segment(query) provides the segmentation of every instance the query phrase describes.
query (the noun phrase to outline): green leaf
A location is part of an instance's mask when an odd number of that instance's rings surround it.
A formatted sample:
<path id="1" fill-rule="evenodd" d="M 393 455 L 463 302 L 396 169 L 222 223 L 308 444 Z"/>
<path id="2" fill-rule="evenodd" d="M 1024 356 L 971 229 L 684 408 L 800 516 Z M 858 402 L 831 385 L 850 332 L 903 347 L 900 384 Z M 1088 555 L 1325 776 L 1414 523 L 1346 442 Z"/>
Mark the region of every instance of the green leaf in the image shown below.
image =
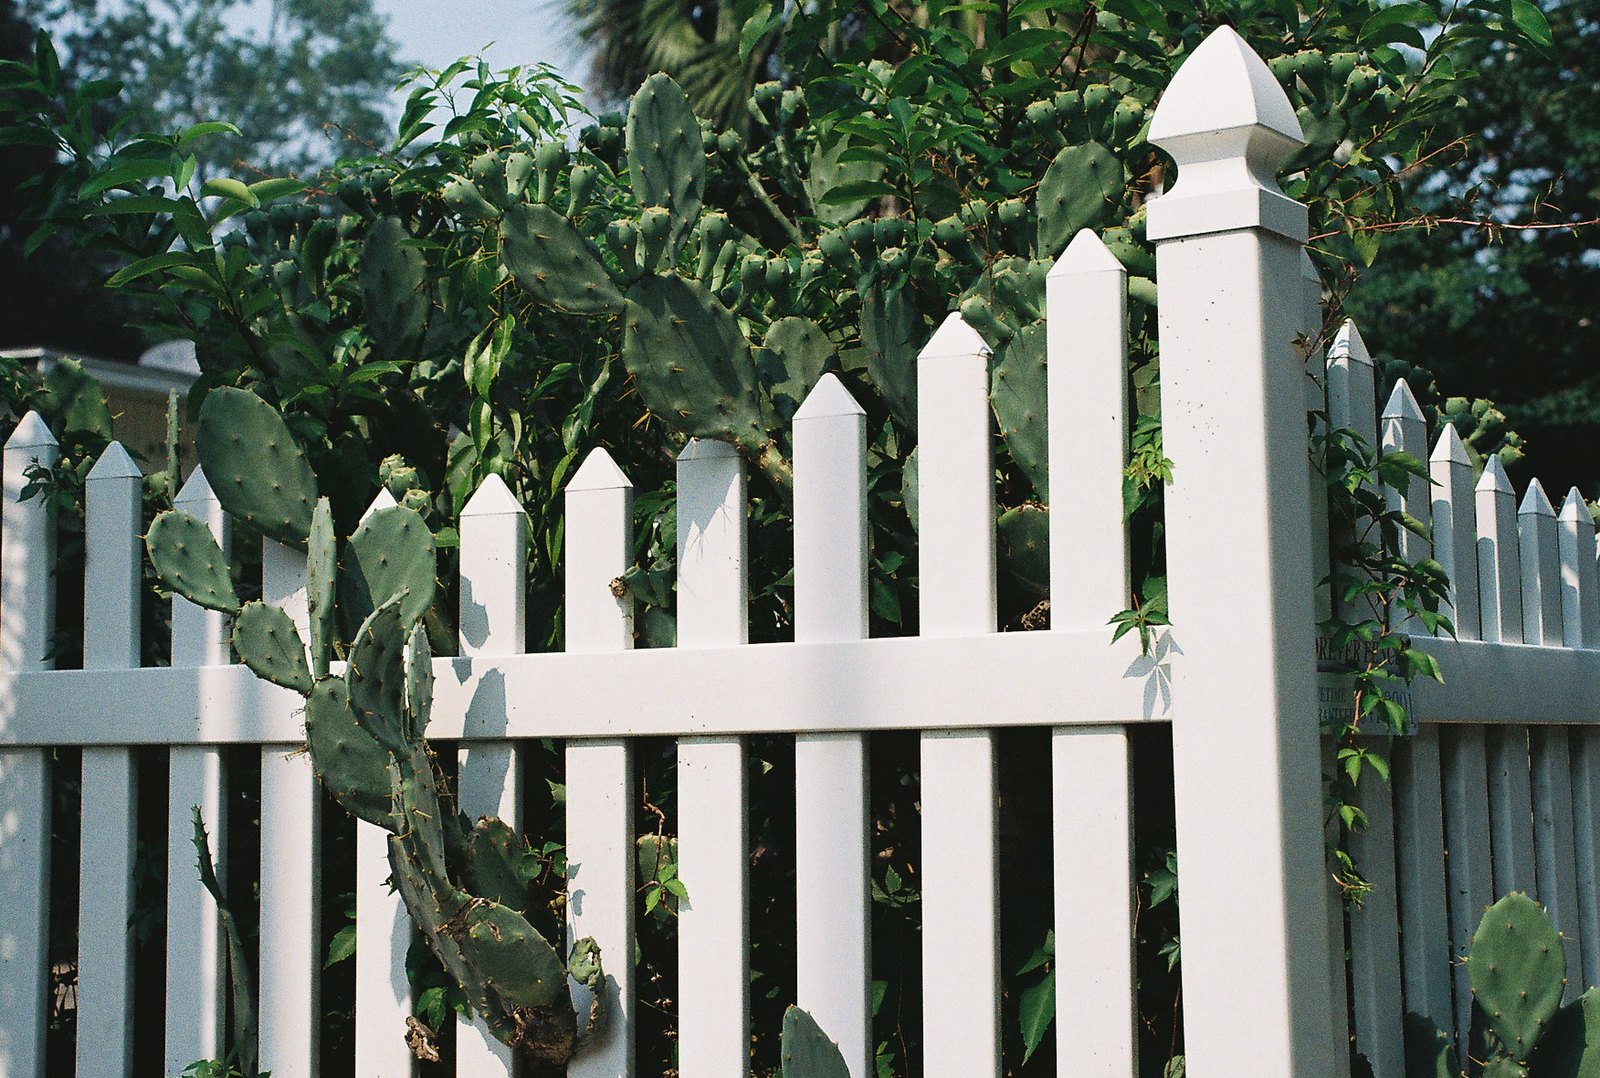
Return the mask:
<path id="1" fill-rule="evenodd" d="M 324 968 L 328 968 L 353 956 L 356 952 L 357 940 L 356 925 L 350 924 L 340 929 L 330 942 Z"/>
<path id="2" fill-rule="evenodd" d="M 1041 981 L 1023 992 L 1019 1005 L 1019 1016 L 1025 1052 L 1022 1062 L 1026 1063 L 1042 1041 L 1053 1020 L 1055 1012 L 1055 970 L 1050 970 Z"/>
<path id="3" fill-rule="evenodd" d="M 251 207 L 259 206 L 259 199 L 247 185 L 235 179 L 223 177 L 207 181 L 202 188 L 202 195 L 212 195 L 235 199 Z"/>
<path id="4" fill-rule="evenodd" d="M 78 190 L 78 199 L 85 200 L 95 198 L 108 191 L 137 181 L 160 178 L 165 179 L 171 177 L 173 162 L 169 159 L 140 158 L 115 166 L 86 181 Z"/>
<path id="5" fill-rule="evenodd" d="M 307 185 L 298 179 L 286 177 L 265 179 L 248 185 L 247 190 L 261 204 L 287 195 L 300 193 L 305 190 Z"/>
<path id="6" fill-rule="evenodd" d="M 894 187 L 881 181 L 855 181 L 842 184 L 834 188 L 821 198 L 822 203 L 828 205 L 854 204 L 869 198 L 898 195 Z"/>
<path id="7" fill-rule="evenodd" d="M 221 121 L 205 121 L 193 125 L 184 130 L 178 137 L 177 148 L 181 152 L 187 149 L 192 142 L 217 134 L 230 134 L 236 136 L 242 136 L 240 129 L 232 123 Z"/>
<path id="8" fill-rule="evenodd" d="M 190 252 L 177 251 L 151 256 L 137 260 L 111 276 L 107 281 L 107 287 L 120 287 L 166 268 L 186 264 L 194 257 Z"/>
<path id="9" fill-rule="evenodd" d="M 1529 0 L 1512 0 L 1511 17 L 1516 28 L 1531 42 L 1542 49 L 1548 50 L 1553 49 L 1554 43 L 1552 32 L 1546 17 L 1540 8 Z"/>

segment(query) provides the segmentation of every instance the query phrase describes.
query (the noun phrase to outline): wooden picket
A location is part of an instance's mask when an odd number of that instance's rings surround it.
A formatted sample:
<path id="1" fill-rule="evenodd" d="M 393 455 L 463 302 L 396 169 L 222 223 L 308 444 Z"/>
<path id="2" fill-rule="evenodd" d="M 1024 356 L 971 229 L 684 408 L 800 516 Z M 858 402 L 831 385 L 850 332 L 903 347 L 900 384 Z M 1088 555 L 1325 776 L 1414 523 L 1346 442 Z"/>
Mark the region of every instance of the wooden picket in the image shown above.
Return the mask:
<path id="1" fill-rule="evenodd" d="M 1249 1015 L 1251 1067 L 1296 1078 L 1348 1074 L 1347 1035 L 1379 1078 L 1404 1076 L 1403 1014 L 1425 1015 L 1466 1047 L 1471 995 L 1460 959 L 1485 905 L 1510 888 L 1532 891 L 1567 935 L 1573 992 L 1600 979 L 1600 738 L 1588 688 L 1600 674 L 1600 601 L 1594 524 L 1576 491 L 1555 511 L 1536 482 L 1519 503 L 1498 459 L 1475 466 L 1454 428 L 1438 431 L 1429 474 L 1388 492 L 1389 505 L 1431 524 L 1431 539 L 1406 535 L 1398 554 L 1436 559 L 1451 577 L 1454 636 L 1431 636 L 1417 618 L 1395 625 L 1444 666 L 1446 684 L 1413 686 L 1414 731 L 1394 740 L 1392 784 L 1369 771 L 1358 789 L 1370 826 L 1348 837 L 1374 892 L 1346 915 L 1327 880 L 1320 788 L 1317 701 L 1343 684 L 1315 670 L 1315 626 L 1338 607 L 1324 586 L 1328 523 L 1317 470 L 1303 458 L 1307 410 L 1389 452 L 1426 453 L 1425 413 L 1402 381 L 1378 415 L 1376 371 L 1358 329 L 1346 323 L 1323 357 L 1295 345 L 1312 335 L 1318 287 L 1304 252 L 1305 213 L 1271 183 L 1270 165 L 1302 140 L 1297 122 L 1260 60 L 1226 27 L 1191 55 L 1151 122 L 1150 137 L 1180 164 L 1174 188 L 1150 203 L 1149 234 L 1157 247 L 1166 450 L 1178 463 L 1165 508 L 1173 626 L 1143 654 L 1134 635 L 1111 644 L 1105 620 L 1131 601 L 1123 486 L 1129 428 L 1126 270 L 1094 233 L 1076 235 L 1047 277 L 1050 631 L 997 634 L 996 485 L 989 345 L 952 313 L 917 356 L 919 637 L 868 639 L 868 418 L 843 374 L 825 374 L 794 415 L 794 641 L 749 647 L 746 462 L 729 444 L 691 439 L 677 457 L 677 647 L 634 649 L 634 602 L 620 581 L 634 558 L 633 485 L 603 448 L 593 448 L 564 490 L 564 652 L 527 653 L 528 516 L 501 477 L 487 477 L 460 512 L 459 655 L 437 658 L 432 737 L 456 757 L 462 808 L 524 824 L 525 753 L 534 739 L 564 739 L 567 940 L 595 938 L 605 959 L 601 1026 L 567 1067 L 580 1078 L 633 1078 L 641 1023 L 635 974 L 637 738 L 676 739 L 675 801 L 669 805 L 683 885 L 674 1001 L 678 1074 L 706 1078 L 747 1074 L 752 1046 L 748 736 L 794 738 L 795 997 L 839 1043 L 852 1078 L 874 1074 L 870 741 L 875 731 L 917 731 L 920 741 L 921 1054 L 928 1078 L 1002 1074 L 1000 899 L 998 728 L 1049 729 L 1058 1073 L 1126 1078 L 1139 1073 L 1135 967 L 1134 726 L 1170 729 L 1181 872 L 1186 1072 L 1198 1078 L 1239 1074 L 1239 1014 Z M 218 912 L 193 871 L 192 808 L 201 808 L 220 865 L 231 845 L 224 760 L 244 745 L 260 765 L 261 1064 L 282 1078 L 319 1073 L 323 795 L 302 752 L 300 700 L 232 664 L 226 617 L 173 600 L 171 667 L 140 667 L 141 474 L 116 444 L 87 473 L 85 669 L 51 670 L 55 525 L 44 502 L 21 497 L 30 466 L 52 464 L 58 449 L 41 418 L 26 416 L 5 446 L 0 567 L 0 1078 L 44 1075 L 52 748 L 82 748 L 76 1075 L 123 1076 L 134 1063 L 131 996 L 154 990 L 165 1013 L 167 1074 L 228 1047 Z M 387 833 L 356 822 L 354 1070 L 365 1078 L 410 1078 L 408 954 L 415 932 L 388 880 Z M 137 745 L 168 757 L 165 984 L 134 985 L 131 965 Z M 305 555 L 269 542 L 262 550 L 262 594 L 306 628 Z M 478 1020 L 455 1028 L 455 1073 L 511 1077 L 518 1065 Z M 175 499 L 229 546 L 228 520 L 199 469 Z M 589 1013 L 589 989 L 571 985 L 580 1016 Z"/>

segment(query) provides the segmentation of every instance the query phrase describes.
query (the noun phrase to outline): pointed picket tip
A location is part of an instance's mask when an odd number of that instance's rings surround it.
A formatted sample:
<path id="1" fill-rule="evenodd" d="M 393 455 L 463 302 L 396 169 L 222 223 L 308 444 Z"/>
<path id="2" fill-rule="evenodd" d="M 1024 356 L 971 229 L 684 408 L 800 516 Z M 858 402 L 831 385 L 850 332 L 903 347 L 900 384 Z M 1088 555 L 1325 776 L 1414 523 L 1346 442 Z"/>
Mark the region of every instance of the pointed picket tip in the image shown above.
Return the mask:
<path id="1" fill-rule="evenodd" d="M 216 497 L 202 467 L 197 465 L 180 489 L 174 500 L 175 505 L 194 503 L 215 503 Z"/>
<path id="2" fill-rule="evenodd" d="M 841 417 L 864 416 L 865 412 L 839 378 L 834 373 L 825 373 L 792 418 L 796 421 Z"/>
<path id="3" fill-rule="evenodd" d="M 1475 487 L 1476 491 L 1513 495 L 1514 490 L 1497 455 L 1491 454 L 1485 458 L 1483 471 Z"/>
<path id="4" fill-rule="evenodd" d="M 1049 278 L 1076 274 L 1112 272 L 1127 273 L 1122 264 L 1111 252 L 1099 235 L 1090 229 L 1085 228 L 1079 230 L 1048 273 Z"/>
<path id="5" fill-rule="evenodd" d="M 1370 366 L 1374 365 L 1370 353 L 1354 320 L 1347 319 L 1340 327 L 1328 351 L 1329 359 L 1346 359 L 1350 362 Z"/>
<path id="6" fill-rule="evenodd" d="M 714 439 L 692 438 L 686 444 L 684 448 L 677 456 L 678 463 L 708 460 L 722 460 L 738 457 L 738 449 L 729 443 Z"/>
<path id="7" fill-rule="evenodd" d="M 100 456 L 86 477 L 86 481 L 114 479 L 142 478 L 142 473 L 137 464 L 123 446 L 118 442 L 112 442 Z"/>
<path id="8" fill-rule="evenodd" d="M 4 450 L 32 449 L 58 446 L 57 440 L 50 431 L 47 425 L 37 411 L 30 410 L 22 419 L 6 442 Z"/>
<path id="9" fill-rule="evenodd" d="M 1382 419 L 1402 419 L 1423 420 L 1423 413 L 1405 378 L 1399 378 L 1382 412 Z"/>
<path id="10" fill-rule="evenodd" d="M 1569 491 L 1562 504 L 1559 514 L 1559 519 L 1564 522 L 1568 522 L 1593 525 L 1593 519 L 1587 503 L 1575 485 Z"/>
<path id="11" fill-rule="evenodd" d="M 491 472 L 483 481 L 461 511 L 461 517 L 516 515 L 526 511 L 506 484 L 501 476 Z"/>
<path id="12" fill-rule="evenodd" d="M 1471 466 L 1471 458 L 1454 424 L 1446 423 L 1430 456 L 1430 461 L 1458 465 Z"/>
<path id="13" fill-rule="evenodd" d="M 1534 479 L 1530 483 L 1518 511 L 1519 515 L 1530 515 L 1555 517 L 1555 511 L 1549 499 L 1538 480 Z"/>
<path id="14" fill-rule="evenodd" d="M 918 354 L 919 361 L 935 358 L 954 357 L 987 357 L 993 353 L 980 334 L 968 324 L 959 312 L 952 312 L 947 316 L 933 336 Z"/>
<path id="15" fill-rule="evenodd" d="M 379 491 L 360 518 L 363 522 L 374 514 L 382 510 L 398 507 L 397 501 L 386 487 L 380 487 Z"/>
<path id="16" fill-rule="evenodd" d="M 1289 99 L 1265 63 L 1230 26 L 1223 25 L 1212 32 L 1181 65 L 1157 105 L 1150 124 L 1148 141 L 1161 146 L 1168 140 L 1251 127 L 1264 128 L 1298 144 L 1304 144 L 1304 134 Z"/>
<path id="17" fill-rule="evenodd" d="M 632 489 L 632 483 L 604 447 L 594 447 L 566 487 L 567 492 L 598 490 Z"/>

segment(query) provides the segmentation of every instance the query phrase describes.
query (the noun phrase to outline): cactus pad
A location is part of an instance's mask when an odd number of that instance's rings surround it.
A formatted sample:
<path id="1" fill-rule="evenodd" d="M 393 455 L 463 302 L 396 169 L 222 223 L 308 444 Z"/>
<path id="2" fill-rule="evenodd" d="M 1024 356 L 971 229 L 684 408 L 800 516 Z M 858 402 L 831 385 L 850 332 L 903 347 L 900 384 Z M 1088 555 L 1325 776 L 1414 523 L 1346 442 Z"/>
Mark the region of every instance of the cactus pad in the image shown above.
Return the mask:
<path id="1" fill-rule="evenodd" d="M 1430 1019 L 1409 1011 L 1404 1017 L 1403 1028 L 1406 1078 L 1459 1078 L 1462 1072 L 1457 1060 L 1449 1035 L 1437 1029 Z"/>
<path id="2" fill-rule="evenodd" d="M 1473 996 L 1485 1015 L 1494 1038 L 1507 1054 L 1525 1062 L 1559 1008 L 1566 981 L 1566 963 L 1561 940 L 1546 914 L 1526 894 L 1511 893 L 1489 908 L 1474 936 L 1467 965 Z"/>
<path id="3" fill-rule="evenodd" d="M 1125 185 L 1123 166 L 1111 151 L 1099 143 L 1091 142 L 1065 148 L 1056 156 L 1040 181 L 1037 191 L 1038 251 L 1042 257 L 1056 258 L 1079 229 L 1100 227 L 1112 219 L 1121 203 Z"/>
<path id="4" fill-rule="evenodd" d="M 1048 451 L 1046 361 L 1046 330 L 1042 321 L 1027 326 L 1004 342 L 996 353 L 991 378 L 991 399 L 1001 432 L 1012 458 L 1027 476 L 1041 500 L 1048 500 Z"/>
<path id="5" fill-rule="evenodd" d="M 425 289 L 428 273 L 425 256 L 418 248 L 403 245 L 410 238 L 399 219 L 385 216 L 372 224 L 363 245 L 358 265 L 365 315 L 383 359 L 401 359 L 413 355 L 422 339 L 431 305 Z"/>
<path id="6" fill-rule="evenodd" d="M 516 1007 L 546 1008 L 566 994 L 565 968 L 559 954 L 519 913 L 493 902 L 478 899 L 469 906 L 462 919 L 466 925 L 458 941 L 462 952 L 482 977 L 506 1002 Z"/>
<path id="7" fill-rule="evenodd" d="M 705 159 L 698 122 L 682 89 L 666 74 L 656 74 L 646 79 L 632 99 L 627 119 L 626 140 L 629 176 L 638 203 L 645 207 L 666 207 L 672 217 L 666 256 L 673 260 L 699 218 L 705 185 Z"/>
<path id="8" fill-rule="evenodd" d="M 422 617 L 432 603 L 436 588 L 437 557 L 434 539 L 424 520 L 413 510 L 397 506 L 374 511 L 362 522 L 345 546 L 345 570 L 339 580 L 339 604 L 348 634 L 352 635 L 371 613 L 397 594 L 406 593 L 400 616 L 406 626 Z"/>
<path id="9" fill-rule="evenodd" d="M 206 523 L 182 511 L 166 511 L 156 517 L 146 535 L 146 546 L 155 570 L 165 585 L 195 605 L 229 614 L 235 614 L 241 607 L 232 584 L 228 567 L 220 548 Z"/>
<path id="10" fill-rule="evenodd" d="M 669 276 L 646 276 L 629 289 L 626 306 L 623 357 L 648 408 L 688 436 L 729 440 L 753 449 L 765 444 L 769 424 L 758 397 L 756 367 L 736 318 L 698 284 Z"/>
<path id="11" fill-rule="evenodd" d="M 827 1037 L 807 1012 L 791 1005 L 785 1013 L 781 1038 L 782 1078 L 849 1078 L 849 1071 L 838 1045 Z"/>
<path id="12" fill-rule="evenodd" d="M 355 817 L 394 832 L 401 826 L 393 815 L 388 770 L 390 755 L 359 722 L 349 704 L 346 684 L 342 678 L 326 677 L 316 681 L 306 702 L 305 719 L 307 742 L 313 764 L 321 781 L 338 803 Z"/>
<path id="13" fill-rule="evenodd" d="M 307 577 L 307 600 L 312 671 L 318 677 L 327 676 L 332 656 L 335 632 L 335 600 L 337 577 L 337 550 L 328 498 L 319 499 L 314 511 L 308 538 Z"/>
<path id="14" fill-rule="evenodd" d="M 781 417 L 787 421 L 805 400 L 835 356 L 834 346 L 820 326 L 808 318 L 786 317 L 776 322 L 768 329 L 761 353 L 761 373 Z"/>
<path id="15" fill-rule="evenodd" d="M 916 356 L 924 333 L 919 316 L 900 291 L 874 289 L 863 299 L 861 333 L 869 375 L 897 422 L 905 430 L 915 432 L 917 403 Z"/>
<path id="16" fill-rule="evenodd" d="M 1030 602 L 1044 597 L 1049 587 L 1049 563 L 1048 544 L 1049 516 L 1047 510 L 1037 505 L 1026 505 L 1006 510 L 997 520 L 997 536 L 1000 544 L 999 565 L 1003 573 L 1015 581 Z"/>
<path id="17" fill-rule="evenodd" d="M 1580 1078 L 1600 1074 L 1600 989 L 1591 988 L 1580 997 L 1560 1010 L 1541 1039 L 1531 1061 L 1531 1070 L 1535 1075 Z"/>
<path id="18" fill-rule="evenodd" d="M 312 689 L 312 676 L 306 660 L 305 646 L 290 616 L 279 607 L 253 600 L 242 607 L 234 623 L 232 638 L 234 648 L 246 666 L 264 680 L 307 695 Z"/>
<path id="19" fill-rule="evenodd" d="M 405 690 L 408 741 L 416 741 L 424 735 L 431 716 L 431 705 L 434 688 L 431 651 L 425 627 L 419 622 L 412 627 L 409 647 L 406 655 Z"/>
<path id="20" fill-rule="evenodd" d="M 530 851 L 529 842 L 500 819 L 486 816 L 477 821 L 467 838 L 466 885 L 474 894 L 497 903 L 526 917 L 531 906 L 531 896 L 527 885 L 518 872 Z"/>
<path id="21" fill-rule="evenodd" d="M 277 410 L 252 392 L 223 386 L 208 393 L 201 407 L 196 437 L 198 455 L 217 498 L 228 513 L 257 527 L 267 537 L 296 548 L 305 548 L 317 497 L 317 480 L 300 445 Z"/>
<path id="22" fill-rule="evenodd" d="M 622 298 L 599 256 L 564 217 L 546 205 L 518 205 L 506 212 L 500 227 L 503 260 L 519 286 L 535 298 L 561 309 L 584 314 L 606 314 L 622 307 Z"/>
<path id="23" fill-rule="evenodd" d="M 405 666 L 404 658 L 406 637 L 402 611 L 405 595 L 401 593 L 390 598 L 369 616 L 358 631 L 351 646 L 346 678 L 350 703 L 361 718 L 364 727 L 388 750 L 397 754 L 409 751 L 411 740 L 407 735 L 404 698 Z"/>

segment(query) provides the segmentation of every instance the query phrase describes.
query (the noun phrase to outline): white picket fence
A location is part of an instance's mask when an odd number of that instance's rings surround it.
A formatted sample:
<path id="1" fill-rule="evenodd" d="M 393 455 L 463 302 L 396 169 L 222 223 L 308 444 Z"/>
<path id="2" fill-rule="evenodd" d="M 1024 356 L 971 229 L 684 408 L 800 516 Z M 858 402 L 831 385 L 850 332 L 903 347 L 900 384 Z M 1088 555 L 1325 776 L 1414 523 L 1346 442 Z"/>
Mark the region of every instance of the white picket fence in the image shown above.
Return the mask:
<path id="1" fill-rule="evenodd" d="M 755 733 L 794 736 L 797 999 L 842 1046 L 855 1078 L 871 1075 L 867 733 L 921 732 L 923 1050 L 928 1078 L 1001 1074 L 995 723 L 1051 728 L 1059 1074 L 1136 1075 L 1129 727 L 1170 721 L 1182 880 L 1183 1004 L 1189 1075 L 1346 1075 L 1349 1029 L 1381 1078 L 1401 1075 L 1400 1015 L 1414 1009 L 1464 1036 L 1467 1001 L 1458 956 L 1482 906 L 1507 888 L 1534 889 L 1567 934 L 1585 984 L 1599 977 L 1600 744 L 1587 691 L 1600 673 L 1594 530 L 1579 500 L 1556 516 L 1536 489 L 1514 513 L 1510 488 L 1495 467 L 1478 486 L 1451 430 L 1432 459 L 1436 484 L 1395 493 L 1411 513 L 1435 520 L 1435 555 L 1453 575 L 1459 640 L 1426 640 L 1449 680 L 1414 690 L 1420 732 L 1400 742 L 1393 797 L 1370 781 L 1362 856 L 1378 890 L 1348 925 L 1355 991 L 1347 1000 L 1343 916 L 1324 870 L 1314 568 L 1326 540 L 1306 462 L 1306 409 L 1324 404 L 1295 346 L 1321 324 L 1305 253 L 1305 210 L 1278 192 L 1272 168 L 1300 139 L 1295 117 L 1264 65 L 1226 28 L 1190 57 L 1154 116 L 1151 135 L 1181 166 L 1178 184 L 1148 207 L 1157 249 L 1166 452 L 1177 464 L 1165 511 L 1173 631 L 1146 658 L 1131 637 L 1111 645 L 1106 619 L 1127 604 L 1129 566 L 1120 492 L 1127 434 L 1124 271 L 1092 233 L 1077 236 L 1047 280 L 1051 473 L 1051 630 L 996 634 L 995 514 L 988 348 L 953 315 L 919 356 L 920 637 L 867 640 L 865 417 L 840 381 L 826 376 L 793 420 L 795 641 L 747 645 L 745 463 L 726 445 L 692 441 L 678 459 L 678 646 L 632 651 L 632 603 L 611 590 L 630 553 L 632 484 L 602 449 L 594 451 L 566 488 L 566 652 L 524 653 L 525 515 L 505 485 L 490 478 L 461 512 L 460 657 L 437 659 L 432 739 L 459 747 L 463 807 L 517 818 L 524 792 L 520 740 L 565 738 L 569 935 L 596 937 L 607 959 L 608 1023 L 568 1070 L 585 1078 L 634 1075 L 634 738 L 676 737 L 680 873 L 691 894 L 679 921 L 678 1056 L 684 1078 L 728 1078 L 748 1072 L 750 908 L 744 740 Z M 113 445 L 89 475 L 84 670 L 50 670 L 54 527 L 41 502 L 20 500 L 25 468 L 57 453 L 43 422 L 30 415 L 5 446 L 0 608 L 0 1078 L 44 1074 L 51 746 L 83 748 L 76 1074 L 120 1077 L 130 1070 L 135 746 L 165 746 L 170 759 L 165 1066 L 169 1074 L 224 1047 L 217 914 L 192 871 L 190 806 L 226 841 L 223 749 L 251 745 L 261 752 L 261 1066 L 281 1078 L 318 1072 L 321 829 L 296 696 L 231 665 L 223 618 L 174 600 L 171 667 L 139 668 L 140 476 L 132 459 Z M 376 828 L 358 825 L 355 1073 L 366 1078 L 408 1076 L 406 952 L 411 936 Z M 1378 424 L 1370 360 L 1352 327 L 1330 352 L 1328 405 L 1334 422 L 1420 452 L 1425 430 L 1408 390 L 1399 389 Z M 263 551 L 264 594 L 305 620 L 303 556 L 272 544 Z M 479 1026 L 458 1036 L 458 1075 L 512 1075 L 512 1064 Z M 227 541 L 227 521 L 198 471 L 178 499 Z"/>

